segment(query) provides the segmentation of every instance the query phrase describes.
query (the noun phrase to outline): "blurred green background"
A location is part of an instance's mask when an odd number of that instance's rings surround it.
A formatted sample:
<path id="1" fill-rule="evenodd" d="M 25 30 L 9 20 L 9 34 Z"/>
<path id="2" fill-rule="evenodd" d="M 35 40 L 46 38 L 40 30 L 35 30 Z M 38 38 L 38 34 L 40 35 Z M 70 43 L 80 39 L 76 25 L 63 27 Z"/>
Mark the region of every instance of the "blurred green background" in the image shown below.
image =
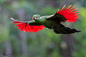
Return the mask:
<path id="1" fill-rule="evenodd" d="M 0 57 L 86 57 L 86 0 L 0 0 Z M 73 27 L 77 29 L 82 31 L 83 32 L 72 34 L 67 35 L 63 34 L 65 35 L 60 34 L 56 34 L 52 31 L 54 30 L 46 29 L 45 29 L 36 33 L 30 32 L 32 33 L 27 32 L 26 34 L 23 30 L 21 33 L 21 31 L 16 28 L 18 27 L 13 27 L 16 25 L 12 23 L 11 22 L 10 17 L 14 17 L 12 18 L 17 19 L 22 21 L 26 21 L 31 20 L 32 16 L 32 15 L 36 14 L 45 15 L 50 15 L 54 14 L 57 10 L 58 9 L 60 9 L 64 6 L 62 5 L 67 5 L 66 7 L 70 5 L 75 5 L 77 7 L 80 14 L 80 19 L 78 19 L 78 21 L 74 23 L 67 23 L 68 26 Z"/>

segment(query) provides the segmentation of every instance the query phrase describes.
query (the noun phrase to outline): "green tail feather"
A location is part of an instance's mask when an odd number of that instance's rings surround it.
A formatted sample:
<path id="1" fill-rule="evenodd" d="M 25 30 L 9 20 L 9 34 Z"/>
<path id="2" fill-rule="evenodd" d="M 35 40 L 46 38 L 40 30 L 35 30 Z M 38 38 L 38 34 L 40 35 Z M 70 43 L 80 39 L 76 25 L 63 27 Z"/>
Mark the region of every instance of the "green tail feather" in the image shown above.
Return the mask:
<path id="1" fill-rule="evenodd" d="M 69 34 L 77 32 L 82 32 L 73 28 L 65 27 L 64 25 L 60 24 L 60 26 L 56 29 L 54 29 L 54 32 L 57 34 Z"/>

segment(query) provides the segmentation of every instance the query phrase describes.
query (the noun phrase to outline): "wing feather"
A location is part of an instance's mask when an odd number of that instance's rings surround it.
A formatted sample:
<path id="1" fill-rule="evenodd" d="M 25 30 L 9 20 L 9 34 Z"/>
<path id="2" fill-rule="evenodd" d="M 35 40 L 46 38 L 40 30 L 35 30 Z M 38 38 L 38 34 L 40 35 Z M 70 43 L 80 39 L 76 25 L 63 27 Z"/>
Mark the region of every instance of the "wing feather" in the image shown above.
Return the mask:
<path id="1" fill-rule="evenodd" d="M 56 21 L 60 22 L 61 21 L 66 22 L 64 21 L 72 22 L 76 22 L 77 20 L 78 18 L 79 20 L 79 15 L 78 11 L 75 10 L 79 8 L 73 8 L 76 7 L 71 5 L 66 8 L 64 7 L 67 5 L 65 5 L 60 9 L 62 10 L 56 10 L 58 11 L 54 14 L 56 15 L 53 15 L 47 18 L 48 20 L 52 20 L 58 22 Z M 72 6 L 72 7 L 71 8 L 71 6 Z M 64 8 L 65 8 L 65 9 L 64 10 Z"/>
<path id="2" fill-rule="evenodd" d="M 73 6 L 71 7 L 71 5 L 65 9 L 64 9 L 64 5 L 63 8 L 60 11 L 55 14 L 61 14 L 63 18 L 63 16 L 67 19 L 68 22 L 76 22 L 78 18 L 79 19 L 79 14 L 78 11 L 74 11 L 79 8 L 74 8 L 75 6 Z M 74 9 L 73 8 L 74 8 Z"/>
<path id="3" fill-rule="evenodd" d="M 28 32 L 26 31 L 31 32 L 37 32 L 44 29 L 45 27 L 46 26 L 42 25 L 41 24 L 36 22 L 32 20 L 33 21 L 27 21 L 25 22 L 16 20 L 12 18 L 10 19 L 14 21 L 13 23 L 17 24 L 16 27 L 17 25 L 19 30 L 20 28 L 22 32 L 24 29 L 24 32 Z"/>

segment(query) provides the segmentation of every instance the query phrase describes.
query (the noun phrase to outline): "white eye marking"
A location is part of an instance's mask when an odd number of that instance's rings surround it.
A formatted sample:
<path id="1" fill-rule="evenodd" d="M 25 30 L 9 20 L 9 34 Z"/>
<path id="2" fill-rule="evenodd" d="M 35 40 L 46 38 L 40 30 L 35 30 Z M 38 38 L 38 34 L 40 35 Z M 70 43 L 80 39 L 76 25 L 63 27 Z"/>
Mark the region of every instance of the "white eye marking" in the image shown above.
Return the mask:
<path id="1" fill-rule="evenodd" d="M 40 18 L 41 20 L 41 17 Z"/>

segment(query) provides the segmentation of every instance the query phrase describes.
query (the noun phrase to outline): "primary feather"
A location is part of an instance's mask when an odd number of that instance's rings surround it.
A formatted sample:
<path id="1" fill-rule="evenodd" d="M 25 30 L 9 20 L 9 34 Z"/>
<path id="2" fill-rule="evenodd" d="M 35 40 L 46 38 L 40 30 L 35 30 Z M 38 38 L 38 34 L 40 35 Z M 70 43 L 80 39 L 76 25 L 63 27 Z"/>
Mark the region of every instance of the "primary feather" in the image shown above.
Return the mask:
<path id="1" fill-rule="evenodd" d="M 62 15 L 66 18 L 68 22 L 76 22 L 77 20 L 78 18 L 79 20 L 79 13 L 76 13 L 79 11 L 74 11 L 78 8 L 73 8 L 76 6 L 72 6 L 71 8 L 71 5 L 65 9 L 64 10 L 65 6 L 65 4 L 62 9 L 59 11 L 57 11 L 57 14 L 61 14 Z"/>

